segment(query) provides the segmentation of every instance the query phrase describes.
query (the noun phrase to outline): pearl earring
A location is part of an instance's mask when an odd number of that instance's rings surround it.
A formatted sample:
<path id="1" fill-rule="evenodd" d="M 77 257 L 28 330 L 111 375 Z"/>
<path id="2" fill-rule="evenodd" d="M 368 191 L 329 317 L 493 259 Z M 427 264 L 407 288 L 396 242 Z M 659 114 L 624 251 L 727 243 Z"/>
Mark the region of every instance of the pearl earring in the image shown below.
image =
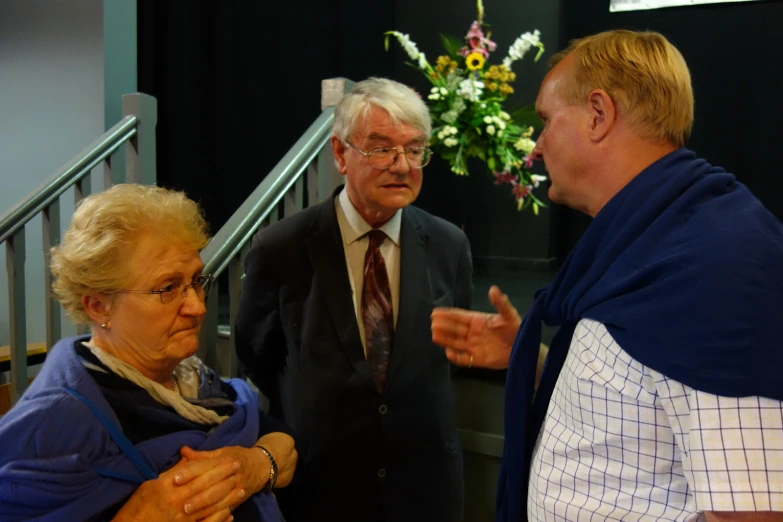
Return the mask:
<path id="1" fill-rule="evenodd" d="M 108 325 L 107 323 L 103 323 L 99 326 L 103 329 L 108 329 Z"/>

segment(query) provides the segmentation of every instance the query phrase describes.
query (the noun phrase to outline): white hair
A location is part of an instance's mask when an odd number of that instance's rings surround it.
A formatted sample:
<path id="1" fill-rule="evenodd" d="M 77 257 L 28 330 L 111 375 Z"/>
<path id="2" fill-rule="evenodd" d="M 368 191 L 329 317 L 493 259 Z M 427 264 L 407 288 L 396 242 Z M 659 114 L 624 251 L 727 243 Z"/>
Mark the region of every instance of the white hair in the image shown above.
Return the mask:
<path id="1" fill-rule="evenodd" d="M 402 123 L 412 126 L 423 133 L 428 142 L 432 127 L 429 109 L 416 92 L 411 88 L 401 83 L 389 79 L 373 77 L 355 84 L 351 90 L 340 101 L 336 107 L 333 134 L 343 142 L 347 142 L 356 131 L 356 127 L 365 117 L 372 106 L 378 107 L 388 112 L 394 125 Z"/>

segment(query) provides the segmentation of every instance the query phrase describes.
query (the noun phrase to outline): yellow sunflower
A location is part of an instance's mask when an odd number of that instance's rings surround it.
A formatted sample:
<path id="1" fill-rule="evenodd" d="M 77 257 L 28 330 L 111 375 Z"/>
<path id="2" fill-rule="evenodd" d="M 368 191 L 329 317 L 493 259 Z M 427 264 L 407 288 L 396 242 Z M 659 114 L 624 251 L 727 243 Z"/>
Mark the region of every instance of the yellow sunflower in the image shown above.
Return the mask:
<path id="1" fill-rule="evenodd" d="M 485 58 L 482 54 L 477 52 L 474 52 L 469 54 L 466 58 L 466 65 L 469 70 L 478 70 L 483 68 L 485 62 Z"/>

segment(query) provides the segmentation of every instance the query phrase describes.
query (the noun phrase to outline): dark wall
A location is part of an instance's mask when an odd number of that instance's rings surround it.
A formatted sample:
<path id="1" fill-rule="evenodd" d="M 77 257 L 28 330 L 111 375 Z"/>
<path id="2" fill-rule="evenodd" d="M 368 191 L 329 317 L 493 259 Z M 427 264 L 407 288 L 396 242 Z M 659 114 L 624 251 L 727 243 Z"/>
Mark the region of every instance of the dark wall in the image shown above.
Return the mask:
<path id="1" fill-rule="evenodd" d="M 783 142 L 783 105 L 781 71 L 783 52 L 778 33 L 783 14 L 783 1 L 761 1 L 681 7 L 624 13 L 608 13 L 609 0 L 562 0 L 561 46 L 565 46 L 570 39 L 609 29 L 648 29 L 661 32 L 681 51 L 690 68 L 695 97 L 695 123 L 689 147 L 709 161 L 737 175 L 774 214 L 783 219 L 783 201 L 777 154 Z M 560 256 L 566 255 L 590 220 L 560 207 L 553 218 L 553 237 L 557 242 L 556 252 Z"/>

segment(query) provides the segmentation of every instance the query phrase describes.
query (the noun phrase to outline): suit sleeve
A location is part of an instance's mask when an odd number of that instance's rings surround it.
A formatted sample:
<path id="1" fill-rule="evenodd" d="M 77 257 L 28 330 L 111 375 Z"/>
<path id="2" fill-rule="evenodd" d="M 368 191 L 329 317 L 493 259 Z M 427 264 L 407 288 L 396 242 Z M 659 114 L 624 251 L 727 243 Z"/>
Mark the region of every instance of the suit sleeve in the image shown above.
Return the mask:
<path id="1" fill-rule="evenodd" d="M 470 245 L 468 238 L 463 236 L 464 240 L 460 257 L 455 285 L 455 306 L 467 310 L 471 309 L 473 289 L 473 268 Z"/>
<path id="2" fill-rule="evenodd" d="M 284 335 L 280 319 L 278 289 L 272 261 L 261 245 L 256 235 L 245 261 L 245 278 L 243 282 L 235 328 L 237 358 L 242 362 L 246 374 L 266 397 L 271 401 L 276 401 L 278 393 L 278 378 L 282 371 L 287 354 Z"/>

